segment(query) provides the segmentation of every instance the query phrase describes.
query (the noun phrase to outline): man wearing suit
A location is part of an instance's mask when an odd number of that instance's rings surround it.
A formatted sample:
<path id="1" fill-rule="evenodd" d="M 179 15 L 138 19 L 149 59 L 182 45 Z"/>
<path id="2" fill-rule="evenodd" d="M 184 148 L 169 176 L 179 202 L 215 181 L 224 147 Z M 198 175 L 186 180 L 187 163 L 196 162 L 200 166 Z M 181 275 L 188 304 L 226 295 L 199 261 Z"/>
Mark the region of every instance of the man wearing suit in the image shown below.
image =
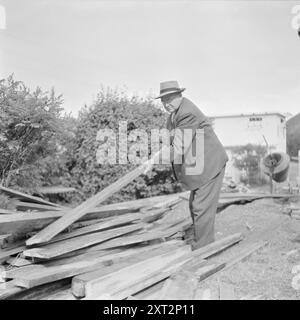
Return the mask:
<path id="1" fill-rule="evenodd" d="M 170 114 L 167 123 L 167 129 L 173 132 L 173 136 L 171 139 L 171 162 L 175 178 L 183 184 L 187 189 L 191 190 L 189 203 L 193 226 L 191 231 L 193 235 L 192 248 L 196 249 L 206 245 L 214 241 L 214 226 L 219 196 L 224 176 L 226 163 L 228 159 L 225 149 L 214 132 L 209 121 L 196 105 L 181 95 L 185 88 L 180 88 L 177 81 L 167 81 L 160 84 L 160 95 L 155 99 L 160 99 L 166 111 Z M 189 135 L 184 134 L 189 131 Z M 196 157 L 192 155 L 196 153 Z"/>

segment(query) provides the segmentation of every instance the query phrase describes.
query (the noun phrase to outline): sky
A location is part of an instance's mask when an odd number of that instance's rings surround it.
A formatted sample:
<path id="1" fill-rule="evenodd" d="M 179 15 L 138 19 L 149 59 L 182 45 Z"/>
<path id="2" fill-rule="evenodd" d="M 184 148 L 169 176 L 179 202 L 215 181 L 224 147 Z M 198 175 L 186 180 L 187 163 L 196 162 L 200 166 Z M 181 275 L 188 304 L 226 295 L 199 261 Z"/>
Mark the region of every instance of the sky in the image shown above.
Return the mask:
<path id="1" fill-rule="evenodd" d="M 16 80 L 21 80 L 32 89 L 39 86 L 44 90 L 50 90 L 53 86 L 57 94 L 63 94 L 65 110 L 75 115 L 84 104 L 91 104 L 102 86 L 126 90 L 129 95 L 152 96 L 158 94 L 160 81 L 177 80 L 181 87 L 186 87 L 185 96 L 191 99 L 208 116 L 227 114 L 265 112 L 298 113 L 300 103 L 300 38 L 292 25 L 292 21 L 295 16 L 291 9 L 296 5 L 300 5 L 300 1 L 175 1 L 155 0 L 151 1 L 53 0 L 0 0 L 0 7 L 5 9 L 5 28 L 0 29 L 0 78 L 4 78 L 13 73 Z"/>

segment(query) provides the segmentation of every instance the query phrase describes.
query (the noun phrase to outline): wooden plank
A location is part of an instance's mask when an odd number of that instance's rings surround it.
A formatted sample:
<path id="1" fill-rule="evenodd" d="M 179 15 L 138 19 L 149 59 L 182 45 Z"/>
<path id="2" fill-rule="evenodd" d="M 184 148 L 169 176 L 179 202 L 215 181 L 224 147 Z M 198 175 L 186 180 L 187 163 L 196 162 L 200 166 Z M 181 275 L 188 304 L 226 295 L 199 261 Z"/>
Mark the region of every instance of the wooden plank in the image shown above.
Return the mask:
<path id="1" fill-rule="evenodd" d="M 117 264 L 110 265 L 102 268 L 98 270 L 81 274 L 77 276 L 72 279 L 72 292 L 76 297 L 81 298 L 85 296 L 85 283 L 94 279 L 96 279 L 107 275 L 120 270 L 134 264 L 145 260 L 171 251 L 177 249 L 182 246 L 185 245 L 183 241 L 169 241 L 167 242 L 153 245 L 149 245 L 138 249 L 135 253 L 125 258 L 120 260 Z"/>
<path id="2" fill-rule="evenodd" d="M 34 270 L 28 270 L 28 272 L 21 272 L 21 270 L 14 270 L 14 280 L 17 285 L 26 288 L 32 288 L 38 286 L 42 284 L 49 283 L 62 279 L 69 278 L 78 274 L 86 272 L 100 268 L 105 265 L 113 259 L 113 256 L 102 256 L 94 259 L 81 261 L 63 265 L 42 268 Z M 8 276 L 10 278 L 12 273 L 11 271 Z"/>
<path id="3" fill-rule="evenodd" d="M 52 283 L 39 286 L 32 289 L 28 289 L 20 287 L 15 284 L 14 280 L 7 282 L 7 289 L 0 290 L 0 300 L 38 300 L 43 299 L 56 292 L 59 292 L 63 290 L 68 286 L 70 286 L 70 281 L 68 280 L 64 280 Z"/>
<path id="4" fill-rule="evenodd" d="M 143 208 L 152 208 L 150 209 L 157 208 L 168 207 L 173 205 L 179 200 L 182 195 L 187 194 L 187 192 L 182 192 L 180 193 L 157 196 L 133 200 L 105 205 L 97 206 L 94 210 L 110 211 L 112 214 L 114 210 L 117 212 L 121 211 L 128 212 L 133 212 L 141 210 Z"/>
<path id="5" fill-rule="evenodd" d="M 136 285 L 140 284 L 143 288 L 146 280 L 148 287 L 149 281 L 152 283 L 155 276 L 161 276 L 162 272 L 172 265 L 178 263 L 178 260 L 184 259 L 190 251 L 190 247 L 186 246 L 178 249 L 134 264 L 105 276 L 93 279 L 85 283 L 85 293 L 87 299 L 96 299 L 101 298 L 102 295 L 107 294 L 116 299 L 124 298 L 132 294 L 137 290 L 141 290 L 140 288 L 136 289 Z"/>
<path id="6" fill-rule="evenodd" d="M 142 215 L 141 222 L 147 223 L 151 223 L 157 220 L 163 216 L 165 212 L 166 212 L 170 209 L 168 208 L 161 208 L 159 209 L 149 210 L 144 212 L 144 214 L 141 210 Z"/>
<path id="7" fill-rule="evenodd" d="M 126 287 L 112 295 L 108 295 L 110 301 L 111 300 L 121 300 L 125 299 L 129 296 L 140 292 L 146 288 L 148 288 L 161 282 L 166 279 L 174 272 L 175 272 L 178 265 L 173 265 L 175 266 L 170 266 L 166 269 L 162 268 L 162 269 L 156 272 L 152 272 L 149 276 L 145 276 L 144 278 L 139 279 L 135 282 L 129 286 Z M 100 296 L 96 297 L 87 297 L 82 300 L 88 300 L 92 299 L 101 300 L 103 299 L 103 296 Z"/>
<path id="8" fill-rule="evenodd" d="M 166 281 L 160 293 L 159 300 L 189 300 L 193 299 L 196 290 L 198 285 L 198 280 L 196 276 L 191 272 L 185 270 L 181 270 L 181 271 L 174 274 L 168 279 Z"/>
<path id="9" fill-rule="evenodd" d="M 242 240 L 242 233 L 238 233 L 233 235 L 214 242 L 211 244 L 196 250 L 191 253 L 191 259 L 184 263 L 172 273 L 176 272 L 180 272 L 181 270 L 194 271 L 194 267 L 197 266 L 197 262 L 210 257 L 218 253 L 219 253 Z M 200 281 L 224 268 L 225 268 L 225 263 L 206 266 L 201 269 L 197 270 L 198 274 L 197 278 Z M 155 285 L 153 289 L 149 288 L 136 295 L 140 299 L 160 299 L 160 291 L 163 285 L 160 283 L 159 285 Z"/>
<path id="10" fill-rule="evenodd" d="M 136 249 L 129 249 L 121 252 L 100 256 L 96 254 L 92 258 L 88 258 L 84 257 L 77 261 L 69 263 L 63 264 L 55 265 L 55 263 L 43 265 L 34 265 L 17 269 L 13 271 L 8 271 L 6 275 L 9 278 L 13 278 L 16 284 L 23 287 L 29 288 L 37 286 L 42 284 L 51 282 L 66 278 L 72 277 L 82 273 L 84 273 L 102 268 L 105 266 L 110 265 L 114 263 L 118 263 L 120 260 L 143 251 L 148 250 L 147 247 Z"/>
<path id="11" fill-rule="evenodd" d="M 256 243 L 248 245 L 249 244 L 245 244 L 245 246 L 246 248 L 234 258 L 227 262 L 226 266 L 224 270 L 224 271 L 241 262 L 243 262 L 249 258 L 252 254 L 256 252 L 268 244 L 267 240 L 262 242 Z"/>
<path id="12" fill-rule="evenodd" d="M 8 188 L 4 187 L 5 186 L 0 185 L 0 191 L 12 197 L 22 199 L 30 202 L 48 205 L 54 207 L 60 207 L 58 204 L 52 203 L 41 198 L 29 195 L 22 192 L 18 191 Z"/>
<path id="13" fill-rule="evenodd" d="M 169 229 L 161 231 L 162 230 L 151 230 L 151 232 L 146 232 L 142 234 L 123 237 L 119 239 L 110 240 L 104 243 L 99 245 L 98 248 L 103 250 L 105 249 L 118 248 L 124 246 L 132 245 L 157 239 L 161 239 L 170 237 L 175 233 L 181 230 L 181 229 L 185 224 L 185 222 Z M 241 241 L 243 237 L 241 233 L 237 233 L 228 237 L 224 238 L 209 245 L 196 250 L 191 253 L 194 258 L 198 256 L 204 259 L 216 254 Z"/>
<path id="14" fill-rule="evenodd" d="M 153 202 L 150 207 L 153 209 L 157 208 L 161 208 L 172 207 L 176 205 L 177 204 L 182 201 L 182 198 L 178 197 L 179 198 L 175 197 L 174 200 L 166 199 L 162 201 L 158 202 Z"/>
<path id="15" fill-rule="evenodd" d="M 15 279 L 13 278 L 21 277 L 24 275 L 35 272 L 42 272 L 47 268 L 45 265 L 39 264 L 34 264 L 30 265 L 21 267 L 14 267 L 6 270 L 6 271 L 3 276 L 6 280 Z"/>
<path id="16" fill-rule="evenodd" d="M 156 282 L 156 283 L 145 288 L 133 295 L 137 300 L 158 300 L 161 290 L 166 280 L 164 279 L 161 280 L 163 281 Z"/>
<path id="17" fill-rule="evenodd" d="M 239 242 L 243 239 L 243 235 L 241 233 L 237 233 L 219 240 L 212 243 L 208 245 L 198 249 L 192 252 L 193 257 L 194 256 L 199 256 L 203 259 L 209 258 L 210 257 L 226 249 Z"/>
<path id="18" fill-rule="evenodd" d="M 117 248 L 118 249 L 104 250 L 98 248 L 99 244 L 94 246 L 90 247 L 84 249 L 78 250 L 72 255 L 68 254 L 61 256 L 55 259 L 51 259 L 50 261 L 41 260 L 43 264 L 48 267 L 51 266 L 55 266 L 69 263 L 73 262 L 77 262 L 83 259 L 89 259 L 106 255 L 109 255 L 117 253 L 124 252 L 124 250 Z M 179 247 L 186 244 L 183 242 L 185 241 L 173 240 L 167 242 L 149 245 L 144 245 L 131 247 L 126 249 L 126 251 L 128 254 L 148 252 L 149 249 L 149 255 L 152 250 L 164 246 L 170 247 L 174 246 Z M 130 259 L 127 256 L 126 254 L 126 259 Z"/>
<path id="19" fill-rule="evenodd" d="M 19 253 L 26 249 L 26 246 L 18 246 L 18 247 L 10 249 L 0 250 L 0 261 L 5 261 L 12 255 L 18 254 Z"/>
<path id="20" fill-rule="evenodd" d="M 200 282 L 201 281 L 202 281 L 213 274 L 223 269 L 226 265 L 226 263 L 212 263 L 212 264 L 202 267 L 198 270 L 197 270 L 195 274 Z"/>
<path id="21" fill-rule="evenodd" d="M 21 238 L 33 231 L 38 231 L 44 228 L 64 215 L 69 210 L 56 210 L 52 209 L 52 211 L 36 212 L 19 212 L 14 214 L 12 213 L 0 215 L 0 233 L 13 233 L 16 237 Z M 137 211 L 144 206 L 156 204 L 157 205 L 161 202 L 167 200 L 169 204 L 176 199 L 178 199 L 181 193 L 177 194 L 160 196 L 149 198 L 141 199 L 101 206 L 101 207 L 92 209 L 83 217 L 79 221 L 84 221 L 121 215 L 128 213 L 132 213 Z"/>
<path id="22" fill-rule="evenodd" d="M 137 244 L 153 240 L 161 239 L 165 239 L 172 236 L 173 235 L 182 229 L 186 224 L 185 220 L 184 222 L 180 223 L 175 226 L 168 229 L 164 230 L 158 228 L 134 235 L 130 235 L 119 239 L 114 239 L 107 241 L 99 246 L 99 248 L 106 249 L 121 247 Z"/>
<path id="23" fill-rule="evenodd" d="M 62 210 L 58 211 L 32 212 L 25 212 L 13 214 L 6 214 L 0 215 L 0 233 L 13 233 L 15 237 L 21 238 L 25 236 L 30 232 L 37 231 L 48 225 L 55 220 L 64 214 Z M 92 219 L 93 220 L 82 221 L 75 224 L 74 228 L 83 223 L 91 223 L 96 220 Z M 95 216 L 95 213 L 91 213 L 85 217 L 88 219 Z"/>
<path id="24" fill-rule="evenodd" d="M 246 249 L 241 253 L 237 254 L 235 257 L 224 263 L 220 263 L 219 267 L 219 269 L 217 264 L 216 269 L 213 269 L 212 272 L 208 271 L 209 275 L 209 276 L 213 274 L 217 274 L 220 272 L 224 272 L 230 268 L 241 262 L 245 261 L 247 259 L 255 252 L 266 245 L 268 243 L 266 242 L 260 242 L 262 243 L 257 243 L 251 244 L 249 247 L 249 244 L 245 244 Z M 204 270 L 205 274 L 206 270 Z"/>
<path id="25" fill-rule="evenodd" d="M 88 299 L 102 299 L 103 295 L 107 294 L 114 299 L 121 299 L 126 298 L 126 295 L 131 295 L 146 288 L 147 287 L 169 277 L 172 273 L 177 272 L 184 266 L 186 267 L 194 263 L 197 258 L 201 266 L 202 260 L 203 259 L 211 256 L 238 242 L 242 239 L 242 235 L 239 233 L 223 239 L 207 246 L 184 255 L 180 257 L 181 261 L 178 266 L 167 273 L 165 265 L 163 270 L 155 268 L 159 266 L 159 262 L 154 263 L 149 261 L 134 265 L 119 271 L 119 274 L 111 274 L 110 277 L 99 277 L 86 282 L 84 291 Z M 196 274 L 197 275 L 197 279 L 202 280 L 225 266 L 225 264 L 214 264 L 199 269 Z M 133 279 L 126 279 L 123 281 L 125 273 L 133 275 Z M 118 283 L 115 283 L 116 279 L 120 279 Z"/>
<path id="26" fill-rule="evenodd" d="M 140 213 L 133 213 L 133 214 L 121 216 L 116 218 L 109 221 L 102 222 L 84 227 L 78 229 L 71 232 L 59 235 L 53 238 L 49 243 L 52 243 L 76 237 L 86 234 L 104 230 L 109 229 L 127 224 L 127 225 L 131 223 L 138 220 L 142 217 Z"/>
<path id="27" fill-rule="evenodd" d="M 97 224 L 97 223 L 110 221 L 115 218 L 113 217 L 109 218 L 102 219 L 104 218 L 93 219 L 84 221 L 82 221 L 76 222 L 69 227 L 66 232 L 70 232 L 79 228 L 82 228 L 88 226 Z"/>
<path id="28" fill-rule="evenodd" d="M 72 187 L 56 186 L 51 186 L 47 187 L 43 187 L 37 188 L 37 192 L 41 194 L 55 194 L 64 193 L 77 192 L 77 190 L 76 189 Z"/>
<path id="29" fill-rule="evenodd" d="M 258 199 L 267 198 L 288 198 L 296 196 L 292 194 L 276 194 L 258 193 L 252 193 L 248 192 L 250 193 L 221 193 L 220 196 L 221 199 L 249 199 L 254 198 Z"/>
<path id="30" fill-rule="evenodd" d="M 134 297 L 132 296 L 130 296 L 126 299 L 129 300 L 139 300 Z"/>
<path id="31" fill-rule="evenodd" d="M 210 257 L 220 252 L 234 244 L 242 240 L 242 235 L 239 233 L 215 242 L 192 252 L 193 259 L 190 260 L 184 264 L 179 269 L 164 286 L 159 296 L 159 299 L 166 300 L 189 300 L 193 298 L 197 287 L 198 280 L 200 281 L 225 267 L 225 263 L 219 264 L 215 264 L 204 266 L 199 269 L 199 267 L 203 265 L 203 259 Z"/>
<path id="32" fill-rule="evenodd" d="M 146 293 L 146 299 L 158 299 L 159 297 L 158 293 L 162 286 L 162 282 L 174 273 L 175 273 L 186 263 L 191 259 L 190 252 L 175 259 L 170 263 L 162 268 L 154 271 L 152 268 L 152 272 L 141 277 L 135 277 L 134 281 L 128 285 L 123 286 L 123 288 L 117 290 L 117 292 L 108 294 L 106 293 L 99 296 L 92 296 L 84 298 L 87 300 L 92 299 L 101 300 L 105 299 L 116 300 L 124 299 L 133 294 L 138 293 L 138 297 L 142 291 L 145 299 L 145 291 Z M 152 288 L 154 288 L 154 292 L 151 292 Z M 140 269 L 140 267 L 137 268 Z"/>
<path id="33" fill-rule="evenodd" d="M 173 228 L 176 228 L 176 226 L 181 226 L 177 228 L 179 230 L 177 231 L 182 231 L 182 232 L 192 225 L 192 220 L 190 216 L 186 218 L 184 217 L 180 217 L 172 221 L 171 219 L 170 223 L 166 223 L 160 220 L 158 221 L 159 225 L 158 229 L 162 231 L 167 231 Z"/>
<path id="34" fill-rule="evenodd" d="M 21 238 L 28 233 L 40 230 L 64 215 L 68 210 L 57 210 L 55 211 L 34 212 L 28 213 L 14 213 L 10 211 L 9 213 L 0 215 L 0 233 L 12 233 Z M 79 221 L 85 221 L 91 219 L 99 218 L 127 213 L 136 211 L 145 206 L 150 206 L 161 201 L 169 199 L 170 202 L 185 193 L 178 193 L 180 194 L 161 196 L 131 201 L 107 205 L 90 210 L 88 214 Z"/>
<path id="35" fill-rule="evenodd" d="M 34 236 L 25 242 L 27 245 L 31 245 L 45 243 L 51 240 L 55 236 L 65 229 L 73 223 L 78 220 L 85 215 L 92 209 L 108 198 L 115 193 L 138 177 L 142 174 L 144 174 L 149 170 L 150 170 L 155 162 L 157 157 L 159 157 L 160 151 L 154 157 L 116 181 L 106 188 L 90 198 L 75 208 L 66 213 L 65 215 L 57 220 Z"/>
<path id="36" fill-rule="evenodd" d="M 101 251 L 93 252 L 89 252 L 70 257 L 66 257 L 59 259 L 48 261 L 44 263 L 37 263 L 17 268 L 13 268 L 7 269 L 4 275 L 5 280 L 12 279 L 22 277 L 27 274 L 41 273 L 42 277 L 45 270 L 53 272 L 58 271 L 56 272 L 61 272 L 60 266 L 65 265 L 65 266 L 69 265 L 71 268 L 73 263 L 79 263 L 83 261 L 89 261 L 95 259 L 95 258 L 106 257 L 105 264 L 110 265 L 111 263 L 110 257 L 115 254 L 122 252 L 118 250 L 111 250 L 105 251 Z M 127 253 L 127 255 L 131 252 Z"/>
<path id="37" fill-rule="evenodd" d="M 47 263 L 47 264 L 52 262 L 56 264 L 56 263 L 65 261 L 65 259 L 78 258 L 79 258 L 84 255 L 96 253 L 99 255 L 101 255 L 105 253 L 107 254 L 121 252 L 122 250 L 117 248 L 110 250 L 102 250 L 102 248 L 99 248 L 99 245 L 93 245 L 93 246 L 80 249 L 59 256 L 54 258 L 49 261 L 49 260 L 34 258 L 35 263 L 43 263 L 43 264 Z M 22 253 L 21 256 L 22 258 L 26 258 L 25 257 Z"/>
<path id="38" fill-rule="evenodd" d="M 35 212 L 8 212 L 10 213 L 0 215 L 0 233 L 6 233 L 9 231 L 13 231 L 17 229 L 25 228 L 28 226 L 27 230 L 41 228 L 56 220 L 64 215 L 66 211 L 60 210 L 55 211 Z M 78 221 L 87 222 L 93 219 L 97 219 L 116 214 L 117 213 L 122 213 L 122 215 L 129 213 L 129 209 L 120 209 L 118 212 L 117 206 L 106 205 L 101 208 L 97 208 L 90 211 L 83 219 Z M 141 213 L 141 217 L 143 216 Z"/>
<path id="39" fill-rule="evenodd" d="M 0 300 L 4 300 L 18 293 L 19 293 L 24 290 L 24 289 L 15 285 L 14 281 L 8 281 L 8 282 L 1 284 L 0 285 Z"/>
<path id="40" fill-rule="evenodd" d="M 242 239 L 241 234 L 238 234 L 222 239 L 210 245 L 205 248 L 201 248 L 192 252 L 191 256 L 194 258 L 198 257 L 200 259 L 206 258 L 211 256 L 221 251 L 230 246 L 234 243 L 236 243 Z M 130 289 L 130 292 L 137 290 L 136 292 L 140 291 L 144 289 L 146 284 L 150 286 L 165 279 L 171 274 L 176 271 L 174 269 L 171 273 L 167 274 L 161 274 L 154 276 L 152 280 L 146 279 L 144 282 L 137 284 Z M 210 266 L 202 271 L 202 275 L 199 275 L 199 279 L 204 279 L 218 270 L 221 270 L 221 268 L 224 268 L 224 264 L 219 264 L 221 265 L 216 265 Z M 126 293 L 127 295 L 125 288 L 124 291 L 119 293 L 119 297 Z M 191 262 L 188 262 L 188 265 L 191 265 Z M 114 299 L 118 296 L 113 296 Z"/>
<path id="41" fill-rule="evenodd" d="M 46 297 L 45 297 L 41 300 L 61 300 L 59 301 L 65 300 L 63 301 L 70 300 L 78 300 L 71 294 L 69 286 L 66 289 L 62 290 L 60 290 L 56 292 L 50 294 Z M 34 290 L 33 288 L 32 290 Z"/>
<path id="42" fill-rule="evenodd" d="M 0 266 L 0 283 L 2 283 L 6 281 L 5 277 L 6 271 L 6 267 L 2 266 Z"/>
<path id="43" fill-rule="evenodd" d="M 9 210 L 0 208 L 0 215 L 3 214 L 16 214 L 19 213 L 15 210 Z"/>
<path id="44" fill-rule="evenodd" d="M 59 211 L 63 209 L 62 207 L 56 207 L 48 205 L 42 204 L 32 203 L 20 201 L 15 201 L 14 204 L 18 211 L 40 211 L 38 212 L 45 211 L 51 211 L 56 210 L 54 211 Z"/>
<path id="45" fill-rule="evenodd" d="M 22 267 L 30 265 L 34 264 L 33 263 L 32 261 L 19 257 L 12 257 L 7 260 L 7 262 L 8 264 L 15 267 Z"/>
<path id="46" fill-rule="evenodd" d="M 50 259 L 79 249 L 88 247 L 108 240 L 114 238 L 142 229 L 143 225 L 134 225 L 132 226 L 127 226 L 118 228 L 111 230 L 100 232 L 94 234 L 90 234 L 69 239 L 49 244 L 41 248 L 37 248 L 25 250 L 23 253 L 25 257 L 29 257 L 43 259 Z"/>
<path id="47" fill-rule="evenodd" d="M 59 235 L 53 238 L 49 243 L 51 243 L 71 238 L 86 234 L 91 233 L 98 231 L 105 230 L 124 225 L 127 225 L 134 222 L 138 222 L 149 223 L 156 220 L 157 218 L 162 216 L 168 209 L 166 207 L 162 209 L 154 210 L 144 214 L 139 213 L 135 213 L 125 214 L 121 216 L 114 218 L 110 218 L 105 221 L 101 221 L 97 223 L 83 227 L 71 232 Z"/>

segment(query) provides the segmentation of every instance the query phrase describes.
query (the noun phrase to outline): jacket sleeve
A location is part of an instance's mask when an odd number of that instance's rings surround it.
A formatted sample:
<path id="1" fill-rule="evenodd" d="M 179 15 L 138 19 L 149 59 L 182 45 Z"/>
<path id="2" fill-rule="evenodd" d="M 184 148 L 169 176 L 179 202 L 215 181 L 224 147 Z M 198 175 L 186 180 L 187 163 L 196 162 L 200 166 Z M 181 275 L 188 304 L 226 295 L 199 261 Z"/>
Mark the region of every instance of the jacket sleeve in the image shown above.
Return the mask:
<path id="1" fill-rule="evenodd" d="M 171 146 L 171 150 L 170 154 L 171 158 L 171 162 L 178 163 L 182 163 L 182 156 L 185 152 L 187 153 L 191 146 L 196 133 L 196 129 L 198 128 L 199 124 L 197 120 L 196 116 L 191 113 L 188 113 L 181 116 L 176 122 L 175 126 L 177 130 L 175 130 L 173 142 Z M 184 130 L 187 129 L 192 130 L 186 136 L 183 140 L 184 134 Z M 185 143 L 186 145 L 184 149 Z"/>

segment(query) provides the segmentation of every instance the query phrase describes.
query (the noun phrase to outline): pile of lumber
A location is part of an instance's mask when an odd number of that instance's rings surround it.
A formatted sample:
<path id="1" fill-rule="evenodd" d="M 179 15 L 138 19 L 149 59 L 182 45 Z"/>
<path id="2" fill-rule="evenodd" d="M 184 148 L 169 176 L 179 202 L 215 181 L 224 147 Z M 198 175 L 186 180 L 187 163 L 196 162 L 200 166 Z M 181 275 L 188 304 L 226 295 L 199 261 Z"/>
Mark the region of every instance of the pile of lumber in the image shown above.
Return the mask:
<path id="1" fill-rule="evenodd" d="M 125 299 L 134 296 L 147 299 L 153 297 L 163 299 L 167 292 L 180 292 L 181 296 L 187 298 L 192 294 L 187 288 L 185 294 L 178 289 L 178 284 L 189 278 L 186 287 L 194 288 L 197 283 L 225 267 L 227 263 L 215 264 L 210 262 L 208 258 L 242 241 L 242 234 L 235 234 L 194 251 L 183 239 L 184 231 L 192 225 L 188 210 L 189 192 L 180 193 L 100 206 L 102 202 L 137 175 L 130 173 L 75 208 L 68 208 L 0 186 L 0 190 L 18 201 L 17 211 L 0 209 L 0 282 L 0 299 L 8 299 L 24 295 L 28 298 L 46 298 L 58 291 L 60 295 L 66 291 L 64 298 L 89 299 Z M 219 205 L 220 209 L 232 203 L 242 203 L 271 196 L 263 194 L 239 194 L 222 194 Z M 270 195 L 280 198 L 288 195 Z"/>

